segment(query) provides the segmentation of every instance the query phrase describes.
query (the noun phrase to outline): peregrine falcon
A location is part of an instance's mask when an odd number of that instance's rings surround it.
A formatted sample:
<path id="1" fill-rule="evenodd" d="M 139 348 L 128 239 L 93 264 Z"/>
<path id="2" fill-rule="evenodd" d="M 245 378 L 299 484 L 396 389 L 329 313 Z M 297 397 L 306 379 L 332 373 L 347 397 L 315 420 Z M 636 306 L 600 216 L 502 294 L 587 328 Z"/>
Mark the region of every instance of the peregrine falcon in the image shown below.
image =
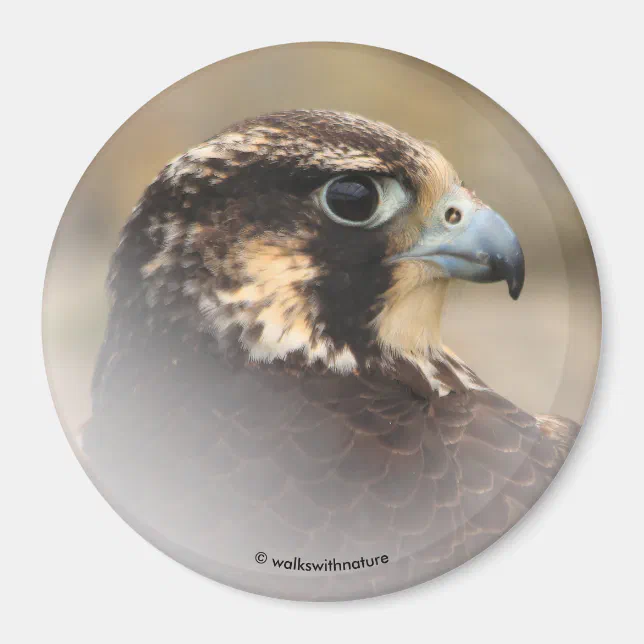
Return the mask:
<path id="1" fill-rule="evenodd" d="M 507 281 L 510 297 L 519 298 L 524 280 L 524 257 L 518 239 L 506 221 L 476 196 L 437 149 L 387 125 L 352 114 L 318 110 L 293 110 L 261 116 L 233 125 L 169 163 L 148 186 L 124 228 L 109 271 L 110 314 L 93 381 L 93 413 L 83 432 L 84 463 L 103 495 L 139 533 L 182 563 L 236 587 L 287 598 L 330 599 L 366 597 L 430 579 L 473 557 L 516 523 L 538 498 L 562 465 L 579 427 L 563 417 L 528 414 L 492 390 L 441 341 L 441 317 L 450 280 Z M 363 560 L 351 570 L 332 568 L 338 562 Z"/>

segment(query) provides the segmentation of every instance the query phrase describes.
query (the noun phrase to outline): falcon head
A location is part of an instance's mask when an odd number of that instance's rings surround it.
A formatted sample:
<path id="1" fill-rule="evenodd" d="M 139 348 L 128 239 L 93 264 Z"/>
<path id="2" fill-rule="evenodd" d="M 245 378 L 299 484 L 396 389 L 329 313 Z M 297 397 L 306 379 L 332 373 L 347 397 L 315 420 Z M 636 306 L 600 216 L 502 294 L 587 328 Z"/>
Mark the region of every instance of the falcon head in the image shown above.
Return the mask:
<path id="1" fill-rule="evenodd" d="M 511 298 L 518 298 L 524 281 L 524 258 L 517 237 L 505 220 L 463 185 L 451 164 L 433 147 L 385 125 L 351 114 L 325 111 L 294 110 L 259 117 L 236 124 L 171 162 L 147 189 L 126 227 L 110 273 L 115 306 L 143 312 L 151 329 L 179 328 L 211 334 L 221 343 L 239 348 L 251 362 L 283 361 L 300 367 L 319 366 L 344 373 L 370 367 L 371 363 L 408 357 L 431 376 L 440 360 L 453 360 L 440 342 L 440 320 L 447 287 L 452 278 L 483 282 L 507 281 Z"/>

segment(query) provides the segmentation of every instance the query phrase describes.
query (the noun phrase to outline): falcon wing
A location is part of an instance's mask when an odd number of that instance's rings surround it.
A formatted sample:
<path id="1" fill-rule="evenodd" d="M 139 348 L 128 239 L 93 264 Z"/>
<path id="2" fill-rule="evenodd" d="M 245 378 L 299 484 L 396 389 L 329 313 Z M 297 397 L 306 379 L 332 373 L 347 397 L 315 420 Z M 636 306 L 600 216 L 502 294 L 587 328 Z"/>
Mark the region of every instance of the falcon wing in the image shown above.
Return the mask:
<path id="1" fill-rule="evenodd" d="M 302 373 L 269 365 L 253 367 L 225 359 L 205 336 L 183 337 L 183 342 L 138 341 L 124 344 L 122 335 L 115 351 L 106 343 L 97 373 L 93 419 L 85 426 L 83 447 L 87 466 L 102 493 L 140 533 L 180 561 L 238 587 L 261 591 L 264 587 L 268 593 L 292 597 L 296 585 L 298 598 L 355 597 L 400 588 L 416 580 L 429 579 L 473 557 L 512 526 L 536 500 L 558 470 L 579 428 L 571 422 L 553 417 L 532 417 L 489 390 L 455 393 L 429 399 L 419 396 L 410 385 L 378 373 L 368 376 Z M 272 560 L 343 561 L 386 555 L 389 563 L 359 571 L 315 574 L 276 571 Z M 268 565 L 258 565 L 253 557 L 259 551 L 268 553 Z"/>

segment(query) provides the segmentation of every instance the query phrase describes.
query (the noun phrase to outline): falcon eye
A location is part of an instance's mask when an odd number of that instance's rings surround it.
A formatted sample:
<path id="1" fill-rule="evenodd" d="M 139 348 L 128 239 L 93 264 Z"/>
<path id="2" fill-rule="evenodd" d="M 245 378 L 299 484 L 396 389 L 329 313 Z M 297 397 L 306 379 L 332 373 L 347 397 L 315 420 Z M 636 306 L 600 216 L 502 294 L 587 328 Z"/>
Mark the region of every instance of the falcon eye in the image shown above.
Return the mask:
<path id="1" fill-rule="evenodd" d="M 445 212 L 445 220 L 450 224 L 456 224 L 460 222 L 462 218 L 461 212 L 457 208 L 451 207 Z"/>
<path id="2" fill-rule="evenodd" d="M 316 204 L 322 209 L 328 218 L 343 226 L 367 229 L 374 229 L 410 207 L 414 197 L 405 190 L 396 178 L 385 176 L 375 176 L 354 172 L 352 173 L 333 177 L 311 195 Z"/>
<path id="3" fill-rule="evenodd" d="M 336 179 L 327 185 L 324 195 L 324 199 L 329 212 L 337 222 L 349 225 L 360 225 L 369 221 L 375 212 L 380 200 L 379 191 L 374 181 L 369 176 L 349 175 Z"/>

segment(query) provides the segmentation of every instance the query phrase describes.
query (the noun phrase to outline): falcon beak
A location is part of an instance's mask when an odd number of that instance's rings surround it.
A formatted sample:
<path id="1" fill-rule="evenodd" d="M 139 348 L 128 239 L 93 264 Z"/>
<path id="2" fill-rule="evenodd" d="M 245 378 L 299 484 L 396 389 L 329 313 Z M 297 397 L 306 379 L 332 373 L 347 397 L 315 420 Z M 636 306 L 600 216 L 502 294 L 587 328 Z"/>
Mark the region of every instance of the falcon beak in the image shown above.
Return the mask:
<path id="1" fill-rule="evenodd" d="M 396 256 L 391 260 L 412 259 L 421 259 L 429 261 L 441 267 L 447 277 L 485 283 L 501 281 L 507 281 L 510 296 L 515 300 L 519 298 L 524 282 L 525 270 L 524 255 L 516 235 L 509 225 L 498 213 L 486 207 L 477 211 L 462 232 L 451 235 L 446 239 L 443 235 L 438 240 L 433 230 L 426 228 L 417 244 L 407 251 Z"/>

